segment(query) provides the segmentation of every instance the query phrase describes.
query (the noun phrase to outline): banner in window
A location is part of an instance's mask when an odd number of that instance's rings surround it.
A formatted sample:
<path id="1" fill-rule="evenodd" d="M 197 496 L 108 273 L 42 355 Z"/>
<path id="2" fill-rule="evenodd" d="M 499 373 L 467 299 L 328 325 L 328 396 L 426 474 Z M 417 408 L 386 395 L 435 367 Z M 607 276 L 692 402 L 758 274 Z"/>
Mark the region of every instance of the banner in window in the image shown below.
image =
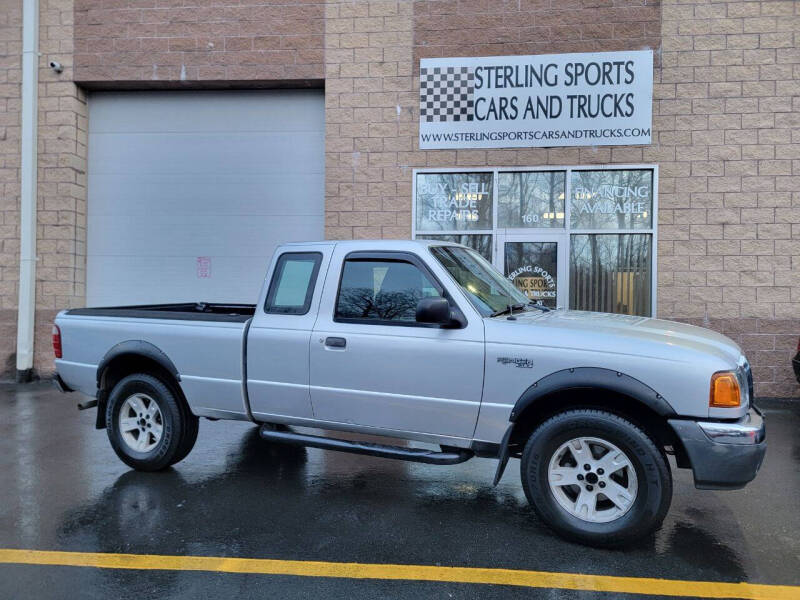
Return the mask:
<path id="1" fill-rule="evenodd" d="M 492 229 L 492 192 L 493 188 L 492 173 L 482 172 L 480 173 L 423 173 L 417 175 L 416 186 L 416 231 L 424 232 L 475 230 L 483 230 Z"/>
<path id="2" fill-rule="evenodd" d="M 649 169 L 623 170 L 607 169 L 582 171 L 576 170 L 571 172 L 570 212 L 571 228 L 576 229 L 651 229 L 653 220 L 653 172 Z"/>
<path id="3" fill-rule="evenodd" d="M 505 247 L 505 274 L 513 283 L 533 301 L 552 308 L 556 308 L 557 296 L 557 242 L 506 242 Z"/>

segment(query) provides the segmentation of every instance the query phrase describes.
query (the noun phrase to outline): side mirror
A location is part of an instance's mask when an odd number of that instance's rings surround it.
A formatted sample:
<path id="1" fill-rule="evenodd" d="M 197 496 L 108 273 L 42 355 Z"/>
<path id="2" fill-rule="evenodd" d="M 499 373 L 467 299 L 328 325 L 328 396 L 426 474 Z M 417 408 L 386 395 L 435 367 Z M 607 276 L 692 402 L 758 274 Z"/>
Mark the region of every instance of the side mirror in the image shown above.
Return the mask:
<path id="1" fill-rule="evenodd" d="M 445 325 L 451 323 L 451 312 L 449 303 L 447 299 L 442 297 L 427 297 L 420 300 L 416 309 L 416 321 L 420 323 L 440 324 Z"/>

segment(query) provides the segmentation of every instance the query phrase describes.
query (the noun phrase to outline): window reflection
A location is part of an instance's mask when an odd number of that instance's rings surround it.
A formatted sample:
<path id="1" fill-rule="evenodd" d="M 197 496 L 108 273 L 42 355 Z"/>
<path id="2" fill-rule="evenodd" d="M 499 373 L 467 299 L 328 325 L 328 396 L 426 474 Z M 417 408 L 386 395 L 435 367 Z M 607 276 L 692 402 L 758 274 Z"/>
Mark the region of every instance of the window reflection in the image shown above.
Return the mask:
<path id="1" fill-rule="evenodd" d="M 561 293 L 571 308 L 647 316 L 652 313 L 653 289 L 652 240 L 657 220 L 653 214 L 656 191 L 653 186 L 656 174 L 652 167 L 631 168 L 587 166 L 578 168 L 565 167 L 561 170 L 541 170 L 531 167 L 520 170 L 450 173 L 416 173 L 415 216 L 417 238 L 456 242 L 473 249 L 489 262 L 504 260 L 504 271 L 529 298 L 553 306 L 557 293 L 558 267 L 563 268 Z M 569 265 L 557 265 L 557 243 L 569 253 Z M 509 236 L 501 247 L 495 235 Z M 547 237 L 540 234 L 537 229 L 548 229 Z M 493 195 L 493 183 L 497 188 L 496 201 Z"/>
<path id="2" fill-rule="evenodd" d="M 480 254 L 488 261 L 492 262 L 492 235 L 486 235 L 476 234 L 470 235 L 433 235 L 425 234 L 423 235 L 417 235 L 415 239 L 422 239 L 443 241 L 461 244 L 475 250 Z"/>
<path id="3" fill-rule="evenodd" d="M 570 309 L 647 316 L 651 315 L 651 294 L 652 234 L 578 234 L 571 236 L 570 263 Z"/>
<path id="4" fill-rule="evenodd" d="M 565 171 L 539 172 L 500 172 L 498 179 L 498 216 L 499 226 L 511 228 L 564 227 L 565 203 L 564 193 L 565 189 Z"/>
<path id="5" fill-rule="evenodd" d="M 422 297 L 440 296 L 439 292 L 427 276 L 415 266 L 407 262 L 391 261 L 371 261 L 349 260 L 345 262 L 337 304 L 336 317 L 350 319 L 369 319 L 379 321 L 415 322 L 417 304 Z"/>
<path id="6" fill-rule="evenodd" d="M 652 170 L 597 170 L 595 171 L 571 171 L 570 211 L 572 228 L 581 229 L 648 229 L 652 227 L 652 191 Z"/>
<path id="7" fill-rule="evenodd" d="M 510 242 L 505 244 L 505 274 L 514 284 L 521 291 L 532 301 L 539 303 L 551 308 L 555 308 L 557 303 L 557 242 Z"/>
<path id="8" fill-rule="evenodd" d="M 419 231 L 442 231 L 483 230 L 492 228 L 492 173 L 426 173 L 417 175 L 416 218 L 416 226 Z"/>

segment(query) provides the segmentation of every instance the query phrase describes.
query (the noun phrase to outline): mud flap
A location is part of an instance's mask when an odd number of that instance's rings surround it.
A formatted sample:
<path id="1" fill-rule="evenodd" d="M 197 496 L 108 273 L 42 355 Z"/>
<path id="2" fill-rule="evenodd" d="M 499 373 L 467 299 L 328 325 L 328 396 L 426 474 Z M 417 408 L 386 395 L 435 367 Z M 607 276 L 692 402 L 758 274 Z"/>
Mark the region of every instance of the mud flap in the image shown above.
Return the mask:
<path id="1" fill-rule="evenodd" d="M 510 423 L 503 437 L 501 442 L 497 468 L 493 482 L 493 486 L 497 486 L 506 468 L 509 458 L 509 444 L 514 425 L 514 423 Z"/>

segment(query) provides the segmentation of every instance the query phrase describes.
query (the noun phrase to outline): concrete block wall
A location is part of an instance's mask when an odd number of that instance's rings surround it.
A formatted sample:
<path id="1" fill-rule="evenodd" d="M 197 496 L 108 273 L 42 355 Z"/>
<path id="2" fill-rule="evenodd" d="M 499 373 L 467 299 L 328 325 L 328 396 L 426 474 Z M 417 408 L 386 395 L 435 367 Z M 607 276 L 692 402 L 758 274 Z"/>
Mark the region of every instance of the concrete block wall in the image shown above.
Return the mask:
<path id="1" fill-rule="evenodd" d="M 409 237 L 411 233 L 411 207 L 412 169 L 419 167 L 463 167 L 624 162 L 642 162 L 642 149 L 557 149 L 420 151 L 418 143 L 419 93 L 419 59 L 429 57 L 527 54 L 659 48 L 660 7 L 652 2 L 626 2 L 617 6 L 603 0 L 538 0 L 534 2 L 497 2 L 486 0 L 363 1 L 355 2 L 328 0 L 326 18 L 326 196 L 327 236 L 331 238 Z"/>
<path id="2" fill-rule="evenodd" d="M 216 82 L 226 86 L 254 82 L 269 86 L 277 83 L 304 85 L 309 80 L 321 80 L 323 57 L 324 12 L 322 0 L 276 2 L 260 0 L 244 3 L 215 0 L 160 1 L 152 0 L 117 0 L 113 1 L 77 0 L 75 4 L 75 80 L 85 84 L 106 87 L 113 82 L 160 88 Z"/>
<path id="3" fill-rule="evenodd" d="M 82 304 L 85 295 L 86 137 L 87 118 L 85 96 L 72 81 L 73 21 L 72 0 L 40 0 L 38 149 L 39 155 L 37 202 L 37 253 L 35 366 L 42 376 L 52 372 L 51 324 L 58 309 Z M 0 6 L 0 93 L 0 174 L 2 181 L 2 198 L 0 202 L 0 359 L 0 377 L 13 378 L 16 369 L 15 356 L 19 270 L 20 132 L 21 56 L 21 0 L 4 0 Z M 56 74 L 48 65 L 52 59 L 64 65 L 64 73 Z"/>
<path id="4" fill-rule="evenodd" d="M 41 377 L 52 373 L 51 325 L 58 310 L 84 305 L 86 272 L 87 156 L 88 114 L 85 91 L 74 84 L 74 17 L 72 0 L 40 0 L 39 123 L 39 163 L 37 217 L 37 257 L 35 367 Z M 50 61 L 58 61 L 63 67 L 63 73 L 57 73 L 49 67 Z"/>
<path id="5" fill-rule="evenodd" d="M 414 91 L 418 86 L 413 77 L 413 6 L 411 2 L 383 1 L 358 2 L 331 0 L 326 5 L 325 55 L 326 111 L 326 237 L 333 239 L 366 238 L 408 238 L 410 234 L 411 212 L 411 168 L 418 163 L 419 153 L 415 152 L 418 114 L 418 97 Z"/>
<path id="6" fill-rule="evenodd" d="M 18 272 L 19 236 L 18 231 L 20 182 L 19 178 L 20 162 L 20 121 L 22 13 L 22 0 L 0 0 L 0 378 L 6 373 L 15 373 L 14 351 L 16 335 L 18 292 Z"/>
<path id="7" fill-rule="evenodd" d="M 659 316 L 691 320 L 724 332 L 738 341 L 752 361 L 757 394 L 767 396 L 796 396 L 799 389 L 789 364 L 800 330 L 800 3 L 793 1 L 683 2 L 664 0 L 662 8 L 662 63 L 655 91 L 656 149 L 660 154 L 659 239 Z"/>

